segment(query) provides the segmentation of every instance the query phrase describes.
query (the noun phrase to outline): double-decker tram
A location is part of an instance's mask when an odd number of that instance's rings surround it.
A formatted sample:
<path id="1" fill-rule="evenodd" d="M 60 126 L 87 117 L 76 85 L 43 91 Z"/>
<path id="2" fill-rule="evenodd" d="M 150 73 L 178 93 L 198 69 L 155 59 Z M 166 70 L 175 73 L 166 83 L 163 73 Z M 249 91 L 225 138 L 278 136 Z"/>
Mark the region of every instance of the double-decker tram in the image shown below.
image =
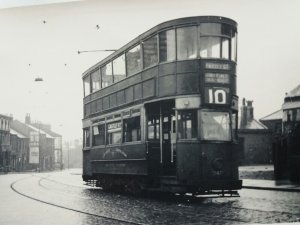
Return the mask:
<path id="1" fill-rule="evenodd" d="M 236 22 L 228 18 L 213 16 L 201 16 L 177 19 L 160 24 L 142 34 L 118 50 L 83 73 L 84 103 L 83 134 L 84 138 L 83 155 L 83 181 L 94 181 L 104 189 L 123 188 L 128 191 L 153 190 L 182 193 L 206 194 L 218 192 L 223 193 L 232 193 L 241 188 L 242 182 L 238 176 L 237 131 L 238 98 L 236 94 L 237 28 Z"/>

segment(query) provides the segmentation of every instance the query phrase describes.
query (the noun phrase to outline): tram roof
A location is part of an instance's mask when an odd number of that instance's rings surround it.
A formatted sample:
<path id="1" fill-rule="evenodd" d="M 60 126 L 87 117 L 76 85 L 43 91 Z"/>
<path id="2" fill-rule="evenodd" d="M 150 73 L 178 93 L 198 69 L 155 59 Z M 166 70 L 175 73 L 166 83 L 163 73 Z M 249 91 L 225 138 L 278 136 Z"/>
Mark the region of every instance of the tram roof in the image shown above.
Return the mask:
<path id="1" fill-rule="evenodd" d="M 298 85 L 298 86 L 290 91 L 286 96 L 287 97 L 293 97 L 300 96 L 300 85 Z"/>
<path id="2" fill-rule="evenodd" d="M 175 26 L 186 25 L 195 25 L 200 23 L 204 23 L 208 22 L 213 23 L 224 23 L 232 26 L 237 27 L 237 22 L 231 19 L 226 17 L 216 16 L 196 16 L 192 17 L 188 17 L 180 18 L 164 22 L 159 24 L 145 32 L 140 35 L 113 53 L 91 67 L 83 73 L 83 77 L 98 67 L 106 62 L 111 60 L 123 53 L 132 46 L 132 47 L 136 45 L 138 43 L 146 38 L 151 36 L 159 31 Z"/>

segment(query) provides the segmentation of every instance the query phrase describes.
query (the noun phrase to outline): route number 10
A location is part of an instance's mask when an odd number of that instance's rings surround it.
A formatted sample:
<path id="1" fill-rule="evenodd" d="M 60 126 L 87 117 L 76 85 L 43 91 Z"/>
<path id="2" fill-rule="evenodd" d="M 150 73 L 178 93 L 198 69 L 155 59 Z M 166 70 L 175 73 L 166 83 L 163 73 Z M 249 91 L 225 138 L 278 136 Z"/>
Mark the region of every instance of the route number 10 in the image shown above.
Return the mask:
<path id="1" fill-rule="evenodd" d="M 208 89 L 209 101 L 209 103 L 214 104 L 226 104 L 226 94 L 227 94 L 225 90 L 223 89 L 210 89 L 212 88 Z"/>

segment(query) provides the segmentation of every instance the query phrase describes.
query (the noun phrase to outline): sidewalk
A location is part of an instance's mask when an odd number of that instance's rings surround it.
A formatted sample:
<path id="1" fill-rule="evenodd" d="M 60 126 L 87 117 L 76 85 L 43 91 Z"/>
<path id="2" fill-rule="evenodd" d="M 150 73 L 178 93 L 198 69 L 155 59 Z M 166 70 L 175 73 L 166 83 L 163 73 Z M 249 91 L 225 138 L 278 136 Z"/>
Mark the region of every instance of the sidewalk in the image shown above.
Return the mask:
<path id="1" fill-rule="evenodd" d="M 243 181 L 243 188 L 251 189 L 272 190 L 277 191 L 296 192 L 300 192 L 300 183 L 292 183 L 288 180 L 274 180 L 274 169 L 272 165 L 258 165 L 256 166 L 240 166 L 239 169 L 240 177 Z"/>

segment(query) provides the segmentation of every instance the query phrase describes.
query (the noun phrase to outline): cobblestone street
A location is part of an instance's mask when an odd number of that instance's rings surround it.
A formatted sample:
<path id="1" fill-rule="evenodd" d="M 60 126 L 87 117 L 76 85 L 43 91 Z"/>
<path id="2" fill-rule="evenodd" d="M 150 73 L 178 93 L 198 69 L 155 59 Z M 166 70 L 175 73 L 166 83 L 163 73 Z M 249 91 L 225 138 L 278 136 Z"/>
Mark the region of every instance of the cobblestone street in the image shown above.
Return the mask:
<path id="1" fill-rule="evenodd" d="M 140 197 L 135 197 L 122 194 L 104 192 L 100 189 L 87 186 L 81 181 L 81 170 L 70 170 L 61 172 L 26 174 L 12 174 L 0 176 L 1 195 L 0 212 L 1 210 L 0 224 L 129 224 L 220 224 L 263 223 L 296 222 L 300 220 L 300 193 L 242 189 L 239 197 L 227 197 L 223 198 L 180 196 L 156 194 Z"/>

